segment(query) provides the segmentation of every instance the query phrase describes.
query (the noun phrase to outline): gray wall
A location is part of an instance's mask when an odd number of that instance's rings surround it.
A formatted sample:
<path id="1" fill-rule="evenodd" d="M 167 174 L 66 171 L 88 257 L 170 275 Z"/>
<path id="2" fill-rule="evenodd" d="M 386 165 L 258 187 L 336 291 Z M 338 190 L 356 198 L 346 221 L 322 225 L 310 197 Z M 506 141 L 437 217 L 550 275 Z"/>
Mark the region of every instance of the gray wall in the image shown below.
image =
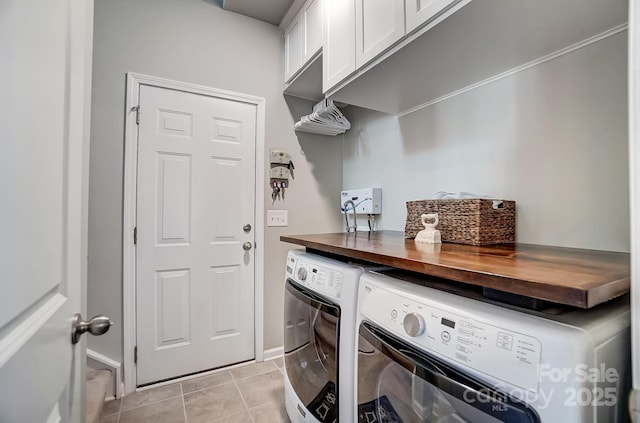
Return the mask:
<path id="1" fill-rule="evenodd" d="M 629 251 L 629 221 L 627 123 L 626 31 L 546 63 L 399 118 L 351 107 L 345 110 L 353 125 L 344 140 L 344 188 L 382 187 L 383 214 L 379 220 L 379 229 L 404 230 L 406 212 L 405 201 L 432 198 L 439 191 L 464 191 L 517 201 L 517 238 L 519 242 L 619 251 Z"/>
<path id="2" fill-rule="evenodd" d="M 298 138 L 292 129 L 295 114 L 309 113 L 308 104 L 295 100 L 289 107 L 282 95 L 283 61 L 283 41 L 281 32 L 274 26 L 221 10 L 217 3 L 200 0 L 107 0 L 95 2 L 95 15 L 90 178 L 88 296 L 88 315 L 104 313 L 115 319 L 116 325 L 105 336 L 89 338 L 89 347 L 116 360 L 122 360 L 122 233 L 125 72 L 136 72 L 258 96 L 266 98 L 266 149 L 275 146 L 283 147 L 291 153 L 296 166 L 295 174 L 284 205 L 289 211 L 290 226 L 286 228 L 267 228 L 265 236 L 265 261 L 265 349 L 282 346 L 283 270 L 287 250 L 293 246 L 279 242 L 279 236 L 286 233 L 327 232 L 340 230 L 340 216 L 332 210 L 338 201 L 342 180 L 342 140 L 302 135 Z M 270 192 L 265 189 L 265 205 L 271 206 Z M 281 202 L 274 208 L 284 208 Z"/>

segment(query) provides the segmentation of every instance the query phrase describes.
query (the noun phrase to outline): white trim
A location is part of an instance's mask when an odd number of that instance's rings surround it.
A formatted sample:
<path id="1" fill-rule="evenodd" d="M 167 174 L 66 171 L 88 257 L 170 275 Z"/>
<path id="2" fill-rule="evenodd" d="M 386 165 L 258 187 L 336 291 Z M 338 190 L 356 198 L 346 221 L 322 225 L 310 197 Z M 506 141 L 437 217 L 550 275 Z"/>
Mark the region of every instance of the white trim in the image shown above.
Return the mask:
<path id="1" fill-rule="evenodd" d="M 630 214 L 631 289 L 632 355 L 632 368 L 633 390 L 640 390 L 640 324 L 639 320 L 640 314 L 640 189 L 640 147 L 639 143 L 640 131 L 640 55 L 637 50 L 640 46 L 640 6 L 636 0 L 630 2 L 629 17 L 628 78 L 629 160 Z M 630 409 L 637 413 L 638 392 L 632 395 L 632 403 Z M 639 415 L 634 415 L 633 420 L 637 419 Z"/>
<path id="2" fill-rule="evenodd" d="M 284 354 L 284 348 L 285 347 L 281 346 L 280 347 L 272 348 L 264 351 L 264 359 L 265 361 L 269 360 L 273 360 L 282 357 Z"/>
<path id="3" fill-rule="evenodd" d="M 284 33 L 296 16 L 303 6 L 306 0 L 294 0 L 282 19 L 278 26 L 283 33 Z"/>
<path id="4" fill-rule="evenodd" d="M 122 397 L 123 391 L 122 374 L 121 363 L 110 358 L 91 349 L 87 348 L 86 353 L 87 359 L 90 359 L 102 364 L 108 368 L 114 376 L 114 388 L 115 398 L 119 398 Z"/>
<path id="5" fill-rule="evenodd" d="M 395 116 L 400 117 L 449 99 L 513 75 L 544 63 L 600 41 L 624 31 L 628 28 L 628 24 L 623 24 L 572 45 L 556 51 L 547 55 L 529 62 L 506 71 L 452 92 L 430 101 L 401 112 Z"/>
<path id="6" fill-rule="evenodd" d="M 136 122 L 136 115 L 130 111 L 139 103 L 139 82 L 134 74 L 127 74 L 126 85 L 125 132 L 124 193 L 123 204 L 123 326 L 123 357 L 125 394 L 134 392 L 136 387 L 136 373 L 134 361 L 134 348 L 136 344 L 136 317 L 135 313 L 136 295 L 135 277 L 136 261 L 136 250 L 133 244 L 133 229 L 136 223 L 136 210 L 137 152 L 137 144 L 138 128 Z"/>
<path id="7" fill-rule="evenodd" d="M 62 420 L 60 411 L 59 406 L 60 402 L 56 403 L 50 415 L 47 420 L 47 423 L 60 423 Z"/>
<path id="8" fill-rule="evenodd" d="M 265 99 L 261 99 L 257 104 L 256 129 L 256 140 L 255 163 L 256 177 L 255 196 L 255 241 L 256 245 L 255 252 L 255 271 L 254 275 L 255 279 L 254 301 L 255 305 L 254 325 L 255 361 L 263 361 L 264 337 L 264 273 L 265 263 L 264 259 L 265 243 L 265 231 L 264 220 L 265 208 L 263 190 L 266 185 L 265 176 L 265 143 L 266 113 L 266 103 Z"/>
<path id="9" fill-rule="evenodd" d="M 264 98 L 141 74 L 129 72 L 127 76 L 126 83 L 125 148 L 124 179 L 123 230 L 123 335 L 124 393 L 130 393 L 136 391 L 136 374 L 133 351 L 136 341 L 136 292 L 135 282 L 136 250 L 133 244 L 133 229 L 136 224 L 137 147 L 138 129 L 136 122 L 136 115 L 131 109 L 139 104 L 139 85 L 148 85 L 249 103 L 256 106 L 256 131 L 255 154 L 256 165 L 255 188 L 255 237 L 256 243 L 254 263 L 255 267 L 255 284 L 254 289 L 255 317 L 254 321 L 255 361 L 263 361 L 264 329 L 264 203 L 263 188 L 265 184 L 265 118 L 266 102 Z"/>

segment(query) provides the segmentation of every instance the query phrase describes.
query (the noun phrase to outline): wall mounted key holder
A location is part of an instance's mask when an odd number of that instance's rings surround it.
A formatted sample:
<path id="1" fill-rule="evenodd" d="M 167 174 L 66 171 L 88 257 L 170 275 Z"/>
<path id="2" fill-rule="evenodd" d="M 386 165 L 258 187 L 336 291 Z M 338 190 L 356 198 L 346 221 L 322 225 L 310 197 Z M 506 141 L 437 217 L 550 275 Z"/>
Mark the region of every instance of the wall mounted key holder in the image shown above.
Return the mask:
<path id="1" fill-rule="evenodd" d="M 272 204 L 279 200 L 285 201 L 285 192 L 289 187 L 289 179 L 294 179 L 294 166 L 290 155 L 285 149 L 278 147 L 270 148 L 269 155 L 270 166 L 269 171 L 269 184 L 272 191 Z"/>

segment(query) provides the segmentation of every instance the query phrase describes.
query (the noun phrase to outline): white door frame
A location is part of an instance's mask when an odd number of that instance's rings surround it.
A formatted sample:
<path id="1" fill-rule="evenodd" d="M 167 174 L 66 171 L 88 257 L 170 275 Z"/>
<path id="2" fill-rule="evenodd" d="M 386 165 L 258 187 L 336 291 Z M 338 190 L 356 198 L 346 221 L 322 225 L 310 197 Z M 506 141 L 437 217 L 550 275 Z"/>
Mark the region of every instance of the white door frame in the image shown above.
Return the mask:
<path id="1" fill-rule="evenodd" d="M 256 119 L 255 160 L 256 167 L 255 186 L 255 279 L 254 288 L 255 294 L 254 341 L 256 361 L 264 361 L 264 330 L 263 326 L 264 312 L 264 197 L 262 188 L 265 182 L 264 158 L 265 154 L 265 99 L 258 97 L 182 82 L 136 73 L 127 73 L 126 88 L 125 148 L 124 179 L 123 232 L 123 338 L 124 392 L 127 394 L 136 391 L 137 379 L 134 361 L 134 348 L 136 344 L 136 249 L 133 243 L 133 233 L 136 222 L 138 131 L 136 107 L 139 103 L 139 90 L 141 85 L 145 85 L 216 97 L 255 105 L 257 110 Z"/>
<path id="2" fill-rule="evenodd" d="M 637 215 L 640 211 L 640 172 L 638 168 L 640 161 L 640 57 L 637 50 L 640 46 L 640 3 L 636 0 L 630 0 L 628 46 L 628 87 L 629 149 L 630 220 L 631 284 L 632 360 L 632 393 L 630 399 L 630 410 L 632 421 L 637 422 L 640 417 L 640 324 L 639 320 L 640 312 L 640 219 Z"/>

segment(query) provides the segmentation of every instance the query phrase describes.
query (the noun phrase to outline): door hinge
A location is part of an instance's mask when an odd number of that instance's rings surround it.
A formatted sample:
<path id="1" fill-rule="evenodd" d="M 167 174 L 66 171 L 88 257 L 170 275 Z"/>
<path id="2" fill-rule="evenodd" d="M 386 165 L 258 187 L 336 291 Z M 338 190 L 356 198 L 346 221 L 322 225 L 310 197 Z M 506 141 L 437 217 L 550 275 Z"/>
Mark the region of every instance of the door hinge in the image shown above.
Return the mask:
<path id="1" fill-rule="evenodd" d="M 131 111 L 135 111 L 136 113 L 136 124 L 140 125 L 139 124 L 140 120 L 140 107 L 138 104 L 137 106 L 133 106 L 131 109 Z"/>
<path id="2" fill-rule="evenodd" d="M 138 348 L 136 345 L 134 348 L 134 364 L 137 364 L 138 358 Z"/>
<path id="3" fill-rule="evenodd" d="M 137 245 L 137 227 L 134 227 L 133 234 L 133 239 L 134 245 Z"/>

